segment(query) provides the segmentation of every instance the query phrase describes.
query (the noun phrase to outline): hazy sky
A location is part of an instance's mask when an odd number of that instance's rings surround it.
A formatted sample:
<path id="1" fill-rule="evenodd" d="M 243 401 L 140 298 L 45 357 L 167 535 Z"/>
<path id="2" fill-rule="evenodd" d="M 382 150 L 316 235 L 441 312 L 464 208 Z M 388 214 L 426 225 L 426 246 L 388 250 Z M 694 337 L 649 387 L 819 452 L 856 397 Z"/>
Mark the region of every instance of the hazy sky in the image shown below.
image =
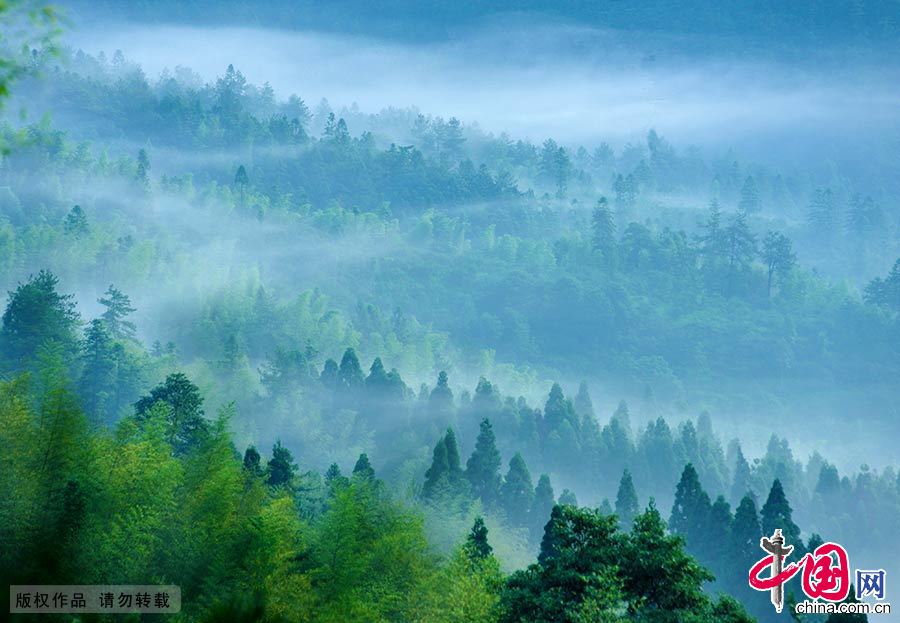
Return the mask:
<path id="1" fill-rule="evenodd" d="M 127 26 L 78 29 L 68 34 L 69 42 L 90 52 L 123 50 L 127 57 L 140 63 L 151 77 L 165 69 L 187 65 L 209 80 L 222 73 L 231 62 L 254 83 L 270 82 L 280 98 L 296 92 L 312 106 L 324 96 L 336 107 L 356 102 L 365 111 L 374 112 L 388 106 L 418 106 L 423 112 L 476 121 L 486 129 L 538 140 L 551 136 L 563 141 L 590 144 L 605 140 L 619 144 L 642 136 L 652 127 L 678 142 L 731 146 L 736 142 L 749 150 L 781 138 L 789 149 L 799 140 L 827 145 L 829 140 L 883 135 L 885 128 L 896 130 L 899 99 L 895 68 L 835 68 L 811 72 L 769 63 L 724 61 L 684 62 L 644 45 L 583 28 L 555 27 L 505 30 L 495 25 L 440 44 L 407 44 L 339 35 L 242 28 L 207 28 L 176 26 Z"/>

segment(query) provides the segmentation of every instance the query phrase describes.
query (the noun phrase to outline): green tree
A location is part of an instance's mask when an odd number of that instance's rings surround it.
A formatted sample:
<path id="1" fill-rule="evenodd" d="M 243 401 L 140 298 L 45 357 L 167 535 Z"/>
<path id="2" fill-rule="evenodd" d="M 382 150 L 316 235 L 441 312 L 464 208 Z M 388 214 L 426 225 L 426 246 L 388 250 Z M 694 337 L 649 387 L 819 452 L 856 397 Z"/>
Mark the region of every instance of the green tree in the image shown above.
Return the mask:
<path id="1" fill-rule="evenodd" d="M 83 210 L 79 205 L 75 205 L 68 213 L 64 222 L 64 229 L 65 233 L 75 238 L 79 238 L 85 235 L 89 232 L 89 227 L 86 215 Z"/>
<path id="2" fill-rule="evenodd" d="M 524 523 L 526 520 L 534 498 L 534 489 L 529 471 L 524 460 L 520 454 L 516 453 L 509 462 L 509 468 L 500 490 L 500 503 L 508 518 L 515 522 Z"/>
<path id="3" fill-rule="evenodd" d="M 477 516 L 474 521 L 473 525 L 466 539 L 465 548 L 470 557 L 476 560 L 482 560 L 487 558 L 492 555 L 493 550 L 488 541 L 488 530 L 481 516 Z"/>
<path id="4" fill-rule="evenodd" d="M 131 304 L 130 298 L 111 284 L 106 292 L 98 301 L 105 309 L 101 317 L 111 335 L 117 339 L 134 339 L 136 331 L 136 324 L 126 319 L 136 310 Z"/>
<path id="5" fill-rule="evenodd" d="M 761 526 L 764 534 L 771 535 L 775 529 L 781 529 L 787 544 L 793 544 L 798 548 L 798 552 L 803 548 L 800 539 L 800 528 L 792 521 L 792 510 L 785 494 L 780 480 L 776 478 L 773 482 L 767 499 L 760 512 Z"/>
<path id="6" fill-rule="evenodd" d="M 244 165 L 240 165 L 235 173 L 234 184 L 239 187 L 240 195 L 240 206 L 242 210 L 244 206 L 244 200 L 245 188 L 250 182 L 249 177 L 245 168 Z"/>
<path id="7" fill-rule="evenodd" d="M 279 439 L 273 446 L 272 455 L 267 464 L 267 471 L 266 483 L 271 486 L 278 486 L 289 485 L 292 481 L 295 475 L 297 467 L 295 465 L 293 456 L 289 449 L 283 446 Z"/>
<path id="8" fill-rule="evenodd" d="M 0 333 L 0 346 L 9 366 L 20 371 L 27 362 L 33 362 L 41 345 L 46 342 L 58 343 L 64 353 L 74 355 L 77 351 L 79 318 L 72 295 L 62 295 L 57 292 L 58 278 L 50 272 L 43 270 L 24 284 L 20 283 L 14 292 L 10 291 L 7 306 L 2 317 L 2 329 Z"/>
<path id="9" fill-rule="evenodd" d="M 374 468 L 371 465 L 367 453 L 361 453 L 353 469 L 352 474 L 368 480 L 374 480 L 375 476 Z"/>
<path id="10" fill-rule="evenodd" d="M 146 420 L 151 409 L 159 403 L 166 407 L 166 438 L 176 454 L 183 454 L 198 447 L 208 435 L 208 427 L 202 406 L 203 400 L 198 388 L 182 373 L 175 373 L 167 376 L 165 381 L 135 403 L 135 416 L 140 423 Z"/>
<path id="11" fill-rule="evenodd" d="M 635 516 L 639 513 L 638 500 L 630 471 L 626 469 L 621 477 L 617 493 L 615 504 L 615 512 L 618 517 L 623 530 L 630 530 Z"/>
<path id="12" fill-rule="evenodd" d="M 89 325 L 85 333 L 84 348 L 82 359 L 82 371 L 79 383 L 79 391 L 85 411 L 95 423 L 107 423 L 109 414 L 108 410 L 116 389 L 116 362 L 113 342 L 101 320 L 95 319 Z"/>
<path id="13" fill-rule="evenodd" d="M 676 488 L 675 499 L 669 521 L 669 528 L 673 534 L 679 535 L 685 539 L 689 547 L 696 548 L 703 542 L 707 530 L 711 505 L 708 494 L 704 491 L 699 481 L 698 475 L 692 464 L 688 463 L 683 470 L 680 480 Z"/>
<path id="14" fill-rule="evenodd" d="M 537 542 L 541 537 L 544 526 L 549 519 L 552 510 L 556 503 L 555 496 L 548 474 L 541 474 L 534 492 L 534 496 L 529 513 L 529 518 L 531 526 L 531 532 L 533 541 Z"/>
<path id="15" fill-rule="evenodd" d="M 759 212 L 761 208 L 758 185 L 752 176 L 748 176 L 745 180 L 740 192 L 740 200 L 738 206 L 739 210 L 748 214 L 753 214 Z"/>
<path id="16" fill-rule="evenodd" d="M 608 263 L 614 258 L 616 241 L 615 238 L 615 227 L 613 214 L 606 197 L 601 197 L 598 201 L 592 213 L 592 236 L 591 241 L 593 249 L 601 254 L 605 261 Z"/>
<path id="17" fill-rule="evenodd" d="M 496 502 L 501 480 L 500 472 L 501 458 L 500 454 L 496 447 L 496 440 L 490 421 L 485 417 L 480 424 L 479 434 L 476 440 L 475 448 L 466 463 L 466 476 L 472 488 L 473 493 L 480 498 L 485 506 L 490 507 Z"/>
<path id="18" fill-rule="evenodd" d="M 356 389 L 362 387 L 364 383 L 364 378 L 358 358 L 353 348 L 347 348 L 342 357 L 338 373 L 338 377 L 343 385 L 349 389 Z"/>
<path id="19" fill-rule="evenodd" d="M 773 278 L 776 274 L 782 279 L 788 274 L 796 262 L 796 256 L 793 250 L 791 240 L 781 233 L 769 231 L 763 241 L 762 257 L 767 269 L 767 298 L 771 297 Z"/>

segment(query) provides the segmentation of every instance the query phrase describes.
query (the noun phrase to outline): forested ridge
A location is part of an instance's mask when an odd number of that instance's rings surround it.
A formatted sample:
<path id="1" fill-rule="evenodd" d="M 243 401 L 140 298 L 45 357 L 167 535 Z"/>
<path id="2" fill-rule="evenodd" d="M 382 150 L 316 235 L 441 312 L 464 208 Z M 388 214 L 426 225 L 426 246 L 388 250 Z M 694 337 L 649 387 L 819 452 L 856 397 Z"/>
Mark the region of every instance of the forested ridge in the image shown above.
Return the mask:
<path id="1" fill-rule="evenodd" d="M 120 53 L 109 59 L 64 50 L 62 59 L 35 53 L 28 61 L 39 77 L 19 81 L 10 106 L 52 107 L 51 117 L 25 125 L 6 119 L 0 175 L 0 276 L 9 290 L 0 333 L 3 379 L 0 397 L 4 499 L 0 504 L 4 584 L 175 583 L 183 588 L 185 621 L 768 621 L 775 617 L 767 597 L 745 586 L 748 567 L 762 556 L 758 538 L 780 527 L 799 553 L 836 540 L 865 562 L 885 566 L 896 556 L 900 481 L 891 459 L 840 469 L 827 449 L 800 458 L 777 425 L 757 458 L 717 418 L 730 412 L 790 414 L 798 403 L 853 405 L 873 428 L 856 427 L 862 439 L 894 436 L 900 337 L 900 259 L 897 203 L 892 181 L 877 186 L 842 174 L 788 171 L 673 146 L 655 132 L 622 149 L 529 142 L 406 108 L 371 114 L 275 97 L 270 85 L 251 86 L 233 65 L 208 85 L 184 67 L 152 80 Z M 841 421 L 842 413 L 822 413 L 820 423 Z"/>

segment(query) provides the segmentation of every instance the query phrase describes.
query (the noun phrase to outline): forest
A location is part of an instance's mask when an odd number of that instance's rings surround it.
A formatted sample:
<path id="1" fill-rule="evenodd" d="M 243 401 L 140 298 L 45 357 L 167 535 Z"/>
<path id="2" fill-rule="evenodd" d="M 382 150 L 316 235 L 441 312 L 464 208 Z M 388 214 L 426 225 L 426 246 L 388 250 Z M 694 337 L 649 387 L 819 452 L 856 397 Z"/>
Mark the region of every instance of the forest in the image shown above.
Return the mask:
<path id="1" fill-rule="evenodd" d="M 320 31 L 371 54 L 371 36 L 432 55 L 439 40 L 467 37 L 461 26 L 495 19 L 510 7 L 387 5 L 381 18 L 367 24 L 367 8 L 351 1 L 304 12 L 276 3 L 133 3 L 121 8 L 0 2 L 4 34 L 0 51 L 0 278 L 6 289 L 0 335 L 0 583 L 11 585 L 174 584 L 182 588 L 182 611 L 175 615 L 136 614 L 121 620 L 496 623 L 862 621 L 866 616 L 775 614 L 768 594 L 750 589 L 747 570 L 764 555 L 759 539 L 781 529 L 797 560 L 829 540 L 847 547 L 854 568 L 899 570 L 900 424 L 900 129 L 896 117 L 860 130 L 827 128 L 819 143 L 783 128 L 766 150 L 736 129 L 710 141 L 642 118 L 627 138 L 595 139 L 599 126 L 570 123 L 558 137 L 540 134 L 548 125 L 513 134 L 495 120 L 420 108 L 415 87 L 397 91 L 383 108 L 345 98 L 363 75 L 349 52 L 320 67 L 293 60 L 310 76 L 310 94 L 266 77 L 252 51 L 223 50 L 211 75 L 189 55 L 156 73 L 139 36 L 133 49 L 98 49 L 77 33 L 92 32 L 91 17 L 160 36 L 159 22 L 233 36 L 227 25 L 267 29 L 279 10 L 288 14 L 278 33 Z M 851 28 L 832 38 L 841 8 L 816 22 L 800 3 L 741 21 L 743 8 L 692 7 L 706 22 L 667 21 L 669 3 L 653 2 L 624 14 L 578 6 L 529 6 L 512 21 L 566 20 L 580 27 L 653 32 L 688 67 L 706 55 L 753 54 L 740 41 L 772 42 L 791 60 L 828 38 L 820 65 L 833 55 L 889 72 L 880 47 L 896 37 L 897 6 L 875 2 L 856 13 Z M 339 92 L 331 100 L 314 75 L 343 71 Z M 113 615 L 41 615 L 14 620 L 104 621 Z M 810 18 L 795 42 L 788 41 L 789 23 Z M 787 584 L 786 604 L 805 599 L 797 583 Z M 639 50 L 636 63 L 615 71 L 638 72 L 650 62 Z M 415 37 L 394 32 L 403 23 L 419 26 Z"/>

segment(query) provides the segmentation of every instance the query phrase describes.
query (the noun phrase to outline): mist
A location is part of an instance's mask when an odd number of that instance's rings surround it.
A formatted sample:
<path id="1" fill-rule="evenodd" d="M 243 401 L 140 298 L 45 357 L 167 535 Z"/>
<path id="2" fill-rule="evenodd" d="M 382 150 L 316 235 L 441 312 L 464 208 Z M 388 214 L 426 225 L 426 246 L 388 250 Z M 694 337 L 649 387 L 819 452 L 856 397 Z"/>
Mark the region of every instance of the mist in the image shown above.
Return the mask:
<path id="1" fill-rule="evenodd" d="M 335 107 L 357 104 L 363 111 L 374 112 L 403 103 L 434 115 L 453 116 L 491 131 L 538 142 L 549 136 L 573 144 L 597 145 L 603 140 L 619 146 L 642 139 L 651 128 L 679 142 L 722 148 L 737 147 L 750 157 L 764 153 L 778 163 L 813 153 L 838 158 L 849 144 L 891 143 L 898 135 L 896 108 L 900 101 L 898 66 L 823 64 L 791 67 L 771 59 L 704 58 L 701 62 L 643 44 L 639 32 L 631 38 L 581 27 L 527 25 L 515 20 L 510 26 L 494 23 L 465 33 L 450 42 L 406 44 L 388 40 L 311 32 L 231 27 L 148 26 L 128 23 L 74 30 L 66 41 L 91 53 L 122 51 L 141 65 L 150 76 L 185 65 L 211 81 L 232 63 L 256 84 L 269 82 L 282 99 L 296 92 L 313 106 L 324 97 Z"/>

